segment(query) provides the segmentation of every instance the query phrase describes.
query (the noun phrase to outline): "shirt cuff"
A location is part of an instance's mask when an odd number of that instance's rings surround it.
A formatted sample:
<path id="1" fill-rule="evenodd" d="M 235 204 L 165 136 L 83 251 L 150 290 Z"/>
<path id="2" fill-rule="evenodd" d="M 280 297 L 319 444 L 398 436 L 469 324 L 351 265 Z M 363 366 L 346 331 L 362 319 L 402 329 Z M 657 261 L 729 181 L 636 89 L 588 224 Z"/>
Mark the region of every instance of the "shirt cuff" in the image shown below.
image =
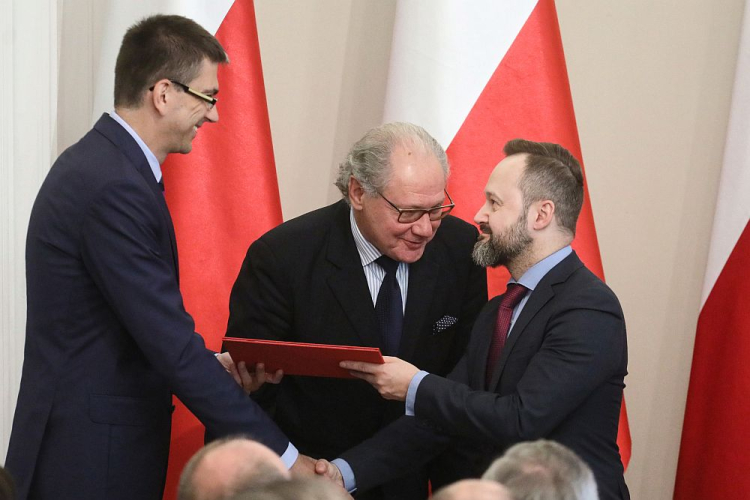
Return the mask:
<path id="1" fill-rule="evenodd" d="M 353 471 L 348 463 L 344 459 L 339 458 L 332 460 L 331 464 L 332 463 L 337 466 L 342 476 L 344 484 L 344 488 L 350 493 L 353 493 L 356 489 L 356 483 Z"/>
<path id="2" fill-rule="evenodd" d="M 415 404 L 418 387 L 421 382 L 429 373 L 425 371 L 419 371 L 411 380 L 408 388 L 405 403 L 405 414 L 408 416 L 415 416 Z"/>
<path id="3" fill-rule="evenodd" d="M 285 452 L 281 455 L 281 459 L 288 469 L 292 467 L 296 461 L 299 455 L 297 448 L 290 442 Z"/>

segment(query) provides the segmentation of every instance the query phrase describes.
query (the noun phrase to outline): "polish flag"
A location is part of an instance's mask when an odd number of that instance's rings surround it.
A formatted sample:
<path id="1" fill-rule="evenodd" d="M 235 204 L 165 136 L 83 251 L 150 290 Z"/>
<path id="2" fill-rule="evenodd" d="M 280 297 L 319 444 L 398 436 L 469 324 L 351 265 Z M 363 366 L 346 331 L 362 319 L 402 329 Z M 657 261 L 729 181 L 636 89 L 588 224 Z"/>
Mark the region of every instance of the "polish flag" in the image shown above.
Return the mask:
<path id="1" fill-rule="evenodd" d="M 405 121 L 421 125 L 442 144 L 446 145 L 451 164 L 449 191 L 456 204 L 453 214 L 471 222 L 477 209 L 484 202 L 483 189 L 491 171 L 504 156 L 502 150 L 507 141 L 515 138 L 560 143 L 578 158 L 582 158 L 555 7 L 553 0 L 517 0 L 513 2 L 490 0 L 474 0 L 471 5 L 455 0 L 411 0 L 399 2 L 397 7 L 384 117 L 384 122 Z M 588 190 L 586 194 L 573 247 L 590 270 L 604 279 Z M 630 434 L 623 400 L 618 438 L 623 465 L 628 466 L 631 450 Z M 489 292 L 492 297 L 503 292 L 509 274 L 503 268 L 489 270 Z"/>
<path id="2" fill-rule="evenodd" d="M 201 127 L 189 155 L 171 155 L 163 166 L 166 199 L 174 222 L 180 264 L 180 285 L 186 309 L 192 316 L 209 349 L 219 350 L 228 320 L 229 295 L 249 245 L 266 231 L 282 222 L 281 210 L 262 72 L 253 0 L 216 0 L 209 2 L 195 0 L 165 1 L 146 2 L 110 2 L 103 33 L 111 38 L 102 51 L 103 68 L 98 77 L 95 116 L 111 108 L 114 63 L 123 33 L 128 27 L 142 18 L 155 13 L 177 14 L 192 18 L 217 37 L 229 55 L 231 64 L 219 67 L 219 122 Z M 170 461 L 164 498 L 175 498 L 177 483 L 184 464 L 203 444 L 204 427 L 182 404 L 177 401 L 173 419 Z"/>
<path id="3" fill-rule="evenodd" d="M 750 416 L 750 309 L 747 302 L 750 292 L 748 273 L 750 266 L 750 94 L 750 10 L 746 9 L 744 19 L 722 170 L 696 336 L 674 495 L 675 500 L 746 498 L 750 489 L 750 433 L 747 427 Z"/>

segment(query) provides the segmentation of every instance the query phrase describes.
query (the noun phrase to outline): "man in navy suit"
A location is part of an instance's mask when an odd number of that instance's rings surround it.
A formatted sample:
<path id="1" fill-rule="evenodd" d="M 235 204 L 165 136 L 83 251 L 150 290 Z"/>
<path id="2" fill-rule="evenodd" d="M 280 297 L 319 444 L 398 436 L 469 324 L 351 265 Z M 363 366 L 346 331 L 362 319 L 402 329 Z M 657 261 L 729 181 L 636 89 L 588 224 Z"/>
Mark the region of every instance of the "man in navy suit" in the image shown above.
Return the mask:
<path id="1" fill-rule="evenodd" d="M 370 440 L 342 454 L 343 460 L 337 462 L 350 487 L 368 488 L 427 459 L 453 438 L 474 449 L 474 459 L 466 464 L 468 473 L 478 477 L 495 457 L 515 443 L 543 438 L 557 441 L 573 450 L 593 469 L 601 499 L 629 499 L 616 439 L 627 363 L 626 333 L 622 310 L 614 293 L 585 267 L 570 247 L 583 201 L 583 176 L 579 163 L 567 150 L 556 144 L 531 142 L 518 139 L 505 144 L 506 158 L 493 170 L 485 189 L 485 202 L 474 218 L 483 231 L 474 249 L 474 261 L 484 266 L 505 265 L 512 276 L 506 294 L 493 299 L 480 311 L 463 358 L 445 379 L 392 356 L 382 365 L 347 362 L 341 364 L 369 382 L 387 399 L 406 401 L 404 416 Z M 340 471 L 321 461 L 318 468 L 336 476 Z"/>
<path id="2" fill-rule="evenodd" d="M 24 366 L 6 465 L 16 479 L 20 498 L 93 499 L 161 499 L 165 479 L 170 439 L 172 395 L 178 396 L 215 436 L 246 432 L 282 456 L 287 466 L 303 463 L 296 449 L 262 410 L 247 397 L 195 331 L 193 320 L 185 311 L 178 283 L 178 264 L 173 226 L 162 192 L 160 165 L 170 153 L 188 153 L 201 126 L 219 120 L 215 96 L 218 92 L 217 67 L 229 61 L 218 40 L 193 21 L 176 15 L 145 18 L 127 31 L 118 56 L 115 74 L 115 112 L 103 115 L 84 138 L 64 152 L 53 165 L 35 201 L 29 226 L 26 250 L 28 313 Z"/>

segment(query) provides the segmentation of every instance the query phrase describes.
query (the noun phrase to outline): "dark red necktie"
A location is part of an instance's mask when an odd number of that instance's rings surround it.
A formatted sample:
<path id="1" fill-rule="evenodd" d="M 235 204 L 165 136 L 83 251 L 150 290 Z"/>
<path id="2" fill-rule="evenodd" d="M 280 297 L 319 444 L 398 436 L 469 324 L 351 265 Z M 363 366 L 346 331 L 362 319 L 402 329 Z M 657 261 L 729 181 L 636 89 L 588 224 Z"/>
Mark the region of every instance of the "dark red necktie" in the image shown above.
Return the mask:
<path id="1" fill-rule="evenodd" d="M 509 283 L 506 292 L 502 298 L 498 310 L 495 328 L 487 359 L 485 378 L 485 383 L 488 388 L 490 384 L 494 370 L 499 360 L 506 341 L 514 308 L 517 306 L 524 296 L 528 289 L 522 285 L 517 283 Z"/>

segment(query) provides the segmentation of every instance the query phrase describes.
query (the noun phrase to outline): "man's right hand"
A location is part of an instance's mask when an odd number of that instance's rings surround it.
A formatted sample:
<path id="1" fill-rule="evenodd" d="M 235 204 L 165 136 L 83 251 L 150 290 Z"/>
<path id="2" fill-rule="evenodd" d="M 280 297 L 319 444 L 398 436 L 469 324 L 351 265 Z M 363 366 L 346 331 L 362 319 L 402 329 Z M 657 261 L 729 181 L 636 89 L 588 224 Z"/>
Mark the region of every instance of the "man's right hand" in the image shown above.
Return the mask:
<path id="1" fill-rule="evenodd" d="M 325 477 L 343 488 L 344 484 L 342 475 L 340 471 L 336 465 L 324 459 L 318 459 L 315 465 L 315 472 L 317 475 Z"/>

